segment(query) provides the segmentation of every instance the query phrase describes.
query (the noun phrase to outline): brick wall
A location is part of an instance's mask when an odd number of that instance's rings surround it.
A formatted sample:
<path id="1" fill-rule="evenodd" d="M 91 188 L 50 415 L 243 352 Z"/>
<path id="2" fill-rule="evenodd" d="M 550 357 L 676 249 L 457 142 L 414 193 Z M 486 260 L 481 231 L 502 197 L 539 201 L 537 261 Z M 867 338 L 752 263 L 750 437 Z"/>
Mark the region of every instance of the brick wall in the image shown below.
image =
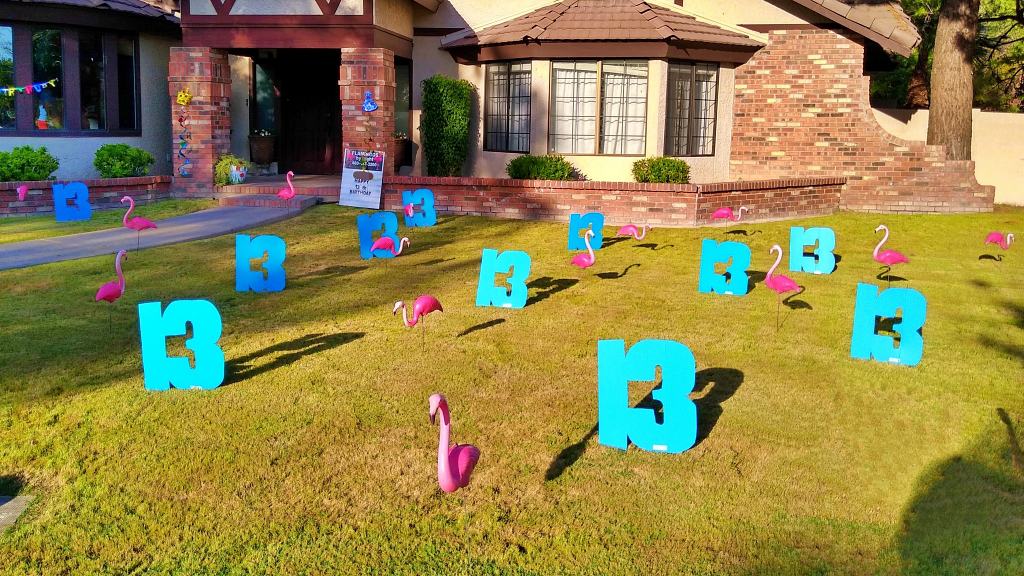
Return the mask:
<path id="1" fill-rule="evenodd" d="M 219 156 L 230 151 L 230 139 L 231 121 L 230 116 L 231 74 L 226 51 L 202 47 L 171 47 L 168 78 L 172 110 L 172 126 L 173 192 L 177 195 L 189 197 L 213 196 L 213 168 Z M 189 155 L 192 176 L 187 178 L 178 175 L 183 159 L 178 156 L 181 128 L 178 122 L 180 109 L 176 102 L 176 94 L 184 88 L 188 88 L 194 97 L 188 109 L 188 128 L 191 132 Z"/>
<path id="2" fill-rule="evenodd" d="M 711 212 L 720 207 L 746 205 L 752 209 L 744 219 L 760 221 L 829 214 L 837 210 L 844 182 L 843 178 L 814 178 L 690 185 L 590 182 L 529 181 L 500 179 L 408 177 L 393 176 L 385 179 L 383 205 L 385 210 L 401 211 L 401 191 L 424 188 L 432 189 L 438 213 L 491 216 L 497 218 L 566 221 L 571 213 L 601 211 L 612 225 L 631 223 L 665 227 L 690 227 L 706 223 Z"/>
<path id="3" fill-rule="evenodd" d="M 393 51 L 381 48 L 342 48 L 339 81 L 339 96 L 342 108 L 342 139 L 344 148 L 384 150 L 388 159 L 395 157 L 396 149 L 393 134 L 395 127 L 394 116 L 396 93 L 396 81 Z M 379 108 L 372 112 L 364 112 L 363 107 L 366 92 L 372 93 Z M 386 161 L 385 174 L 394 174 L 394 164 Z"/>
<path id="4" fill-rule="evenodd" d="M 94 209 L 121 207 L 120 199 L 126 195 L 134 198 L 136 202 L 142 204 L 170 197 L 171 178 L 167 176 L 150 176 L 129 178 L 80 180 L 90 188 L 89 200 Z M 24 216 L 45 213 L 54 212 L 52 186 L 59 183 L 68 184 L 71 180 L 58 180 L 56 181 L 0 182 L 0 216 Z M 16 188 L 24 183 L 30 189 L 25 201 L 18 201 Z"/>
<path id="5" fill-rule="evenodd" d="M 889 134 L 876 123 L 869 105 L 869 79 L 863 74 L 864 40 L 849 31 L 812 29 L 771 31 L 769 44 L 736 71 L 731 175 L 740 179 L 811 177 L 845 177 L 848 182 L 842 198 L 843 209 L 886 212 L 972 212 L 993 210 L 994 189 L 976 183 L 973 162 L 947 160 L 944 148 L 903 140 Z"/>

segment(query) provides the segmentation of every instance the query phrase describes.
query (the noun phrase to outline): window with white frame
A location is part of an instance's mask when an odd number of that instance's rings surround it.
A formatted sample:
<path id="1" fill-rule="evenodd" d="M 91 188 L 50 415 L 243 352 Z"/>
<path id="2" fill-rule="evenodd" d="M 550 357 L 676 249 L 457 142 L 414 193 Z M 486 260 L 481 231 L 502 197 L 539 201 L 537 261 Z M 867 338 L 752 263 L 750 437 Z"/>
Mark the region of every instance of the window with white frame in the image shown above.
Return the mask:
<path id="1" fill-rule="evenodd" d="M 511 62 L 505 63 L 488 64 L 486 72 L 485 150 L 492 151 L 526 153 L 530 152 L 531 90 L 531 62 Z"/>
<path id="2" fill-rule="evenodd" d="M 719 66 L 714 64 L 670 63 L 668 75 L 665 155 L 677 157 L 684 156 L 710 156 L 715 154 L 715 141 Z"/>
<path id="3" fill-rule="evenodd" d="M 549 141 L 549 151 L 562 154 L 643 155 L 645 151 L 647 104 L 648 66 L 646 61 L 557 61 L 552 63 L 552 79 L 553 83 Z"/>

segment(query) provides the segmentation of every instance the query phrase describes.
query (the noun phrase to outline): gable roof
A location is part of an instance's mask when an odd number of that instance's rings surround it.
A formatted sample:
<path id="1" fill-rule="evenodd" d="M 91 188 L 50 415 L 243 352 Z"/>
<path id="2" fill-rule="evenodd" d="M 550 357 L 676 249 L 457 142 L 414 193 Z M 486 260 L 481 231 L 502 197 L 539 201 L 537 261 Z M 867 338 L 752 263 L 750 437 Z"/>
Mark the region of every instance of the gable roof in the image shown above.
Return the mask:
<path id="1" fill-rule="evenodd" d="M 29 4 L 45 4 L 69 6 L 73 7 L 106 10 L 144 17 L 158 18 L 177 24 L 179 21 L 170 10 L 166 9 L 167 3 L 156 0 L 149 2 L 142 0 L 11 0 L 17 2 Z"/>
<path id="2" fill-rule="evenodd" d="M 920 34 L 910 18 L 902 9 L 898 3 L 887 0 L 792 0 L 795 2 L 877 43 L 886 49 L 907 57 L 921 41 Z"/>

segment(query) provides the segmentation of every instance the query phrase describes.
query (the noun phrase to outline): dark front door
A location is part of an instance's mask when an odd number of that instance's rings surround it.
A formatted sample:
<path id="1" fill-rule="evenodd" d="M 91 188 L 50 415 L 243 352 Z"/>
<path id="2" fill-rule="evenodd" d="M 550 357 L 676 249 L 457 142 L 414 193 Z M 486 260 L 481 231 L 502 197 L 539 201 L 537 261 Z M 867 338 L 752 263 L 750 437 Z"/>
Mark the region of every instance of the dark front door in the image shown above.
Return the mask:
<path id="1" fill-rule="evenodd" d="M 284 172 L 290 170 L 300 174 L 340 174 L 342 161 L 341 138 L 341 109 L 338 84 L 340 60 L 340 50 L 279 50 L 277 61 L 276 84 L 280 92 L 280 106 L 279 171 Z"/>

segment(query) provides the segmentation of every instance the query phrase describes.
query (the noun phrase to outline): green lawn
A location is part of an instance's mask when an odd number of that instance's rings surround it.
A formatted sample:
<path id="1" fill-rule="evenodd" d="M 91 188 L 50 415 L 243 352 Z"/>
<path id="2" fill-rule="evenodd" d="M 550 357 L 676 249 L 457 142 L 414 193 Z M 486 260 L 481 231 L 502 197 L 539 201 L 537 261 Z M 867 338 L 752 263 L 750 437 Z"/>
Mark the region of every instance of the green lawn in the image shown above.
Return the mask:
<path id="1" fill-rule="evenodd" d="M 90 220 L 77 222 L 56 222 L 53 214 L 35 216 L 0 218 L 0 244 L 39 239 L 121 227 L 125 209 L 95 210 Z M 217 206 L 216 200 L 198 199 L 175 199 L 159 201 L 151 204 L 137 206 L 133 216 L 142 216 L 155 221 L 183 215 Z"/>
<path id="2" fill-rule="evenodd" d="M 787 246 L 790 225 L 833 225 L 843 260 L 833 276 L 791 275 L 807 287 L 802 310 L 784 310 L 785 324 L 775 331 L 775 295 L 760 285 L 745 298 L 697 294 L 700 238 L 724 238 L 723 229 L 653 231 L 643 246 L 621 241 L 599 252 L 597 266 L 583 272 L 570 266 L 563 224 L 446 217 L 433 229 L 407 231 L 413 243 L 409 254 L 389 263 L 359 260 L 354 210 L 324 205 L 292 220 L 259 229 L 288 239 L 288 289 L 272 295 L 234 293 L 232 236 L 134 253 L 126 264 L 127 290 L 108 327 L 107 305 L 90 302 L 98 286 L 114 277 L 110 256 L 0 273 L 0 491 L 34 494 L 35 502 L 17 525 L 0 536 L 0 574 L 447 574 L 1024 574 L 1024 473 L 1014 466 L 1024 414 L 1024 250 L 1012 249 L 1002 263 L 979 259 L 988 230 L 1024 230 L 1024 209 L 971 216 L 887 216 L 853 214 L 783 223 L 746 225 L 757 271 L 768 269 L 770 244 Z M 700 443 L 680 456 L 615 450 L 596 444 L 596 341 L 609 338 L 678 340 L 691 348 L 697 361 Z M 143 389 L 135 308 L 140 301 L 207 298 L 219 305 L 229 382 L 217 390 L 149 393 Z M 913 261 L 896 272 L 928 297 L 924 360 L 916 369 L 851 360 L 849 349 L 856 284 L 879 273 L 870 256 L 880 221 L 892 228 L 891 245 Z M 480 252 L 483 247 L 526 250 L 533 256 L 534 301 L 522 311 L 474 308 Z M 435 480 L 437 428 L 427 422 L 427 397 L 444 392 L 452 405 L 455 440 L 480 446 L 482 457 L 468 489 L 442 495 Z M 391 314 L 392 302 L 425 293 L 437 295 L 446 312 L 429 317 L 425 343 Z M 651 383 L 631 386 L 633 403 L 650 393 Z"/>

